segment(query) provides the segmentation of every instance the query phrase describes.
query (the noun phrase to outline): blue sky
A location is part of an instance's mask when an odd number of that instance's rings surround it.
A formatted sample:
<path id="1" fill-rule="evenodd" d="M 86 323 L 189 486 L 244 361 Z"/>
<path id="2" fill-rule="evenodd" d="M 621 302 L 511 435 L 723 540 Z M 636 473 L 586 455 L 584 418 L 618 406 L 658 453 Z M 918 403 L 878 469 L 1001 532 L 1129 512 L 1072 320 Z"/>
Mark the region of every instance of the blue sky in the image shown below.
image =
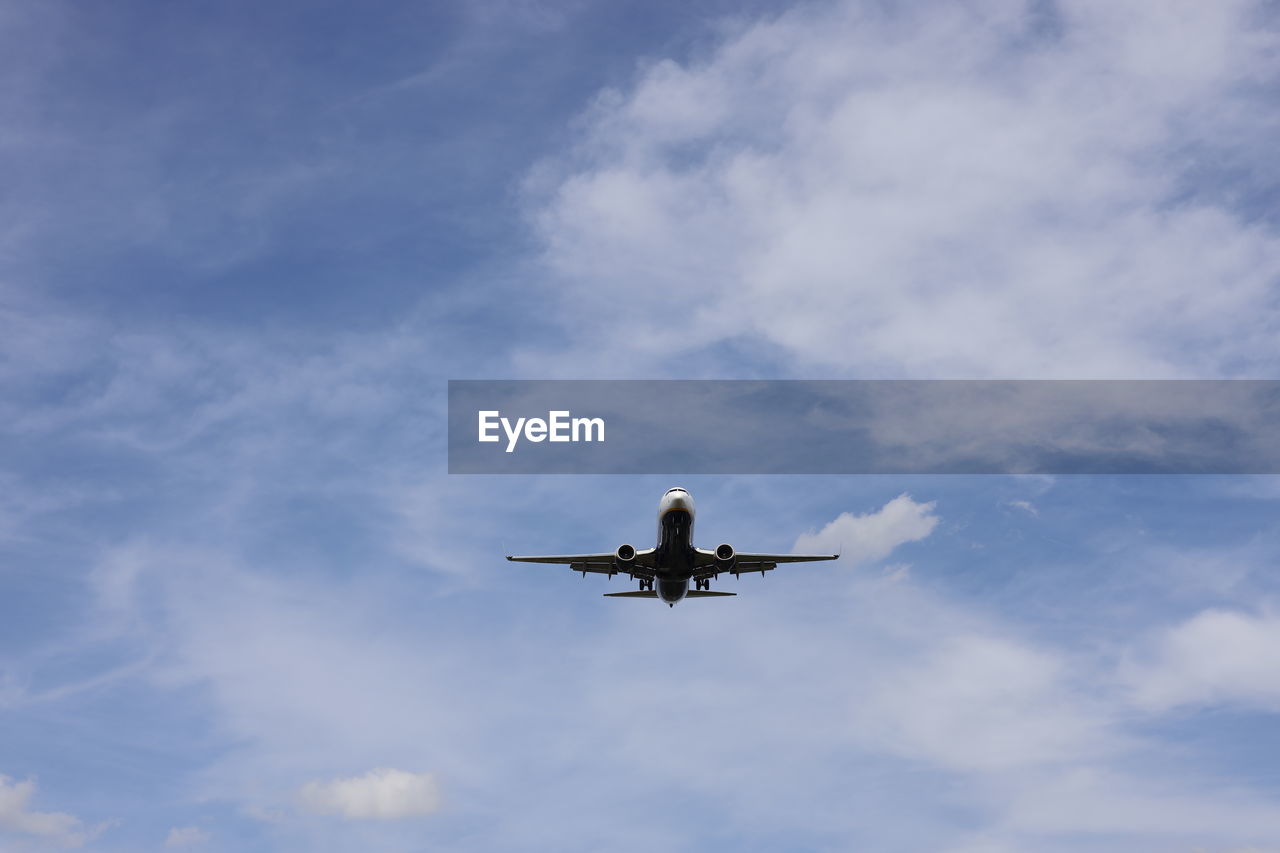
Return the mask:
<path id="1" fill-rule="evenodd" d="M 683 477 L 699 504 L 699 541 L 765 550 L 844 544 L 845 559 L 737 581 L 738 598 L 666 608 L 600 598 L 610 582 L 500 560 L 503 551 L 577 551 L 649 543 L 657 499 L 672 477 L 451 477 L 445 474 L 444 389 L 447 378 L 1275 378 L 1277 369 L 1276 28 L 1270 4 L 971 1 L 894 9 L 872 2 L 652 4 L 6 4 L 0 7 L 0 229 L 0 850 L 798 850 L 1269 853 L 1280 849 L 1279 487 L 1273 477 Z"/>

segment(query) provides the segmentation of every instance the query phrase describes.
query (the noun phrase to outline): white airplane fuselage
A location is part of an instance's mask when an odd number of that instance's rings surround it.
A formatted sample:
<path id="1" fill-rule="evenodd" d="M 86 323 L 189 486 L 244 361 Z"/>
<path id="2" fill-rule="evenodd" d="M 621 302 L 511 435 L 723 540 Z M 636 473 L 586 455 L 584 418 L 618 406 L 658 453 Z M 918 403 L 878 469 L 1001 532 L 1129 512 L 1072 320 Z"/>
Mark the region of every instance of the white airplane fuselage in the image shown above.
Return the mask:
<path id="1" fill-rule="evenodd" d="M 683 488 L 672 488 L 664 494 L 659 503 L 656 552 L 658 569 L 654 581 L 658 597 L 669 604 L 673 604 L 685 598 L 689 590 L 689 582 L 695 571 L 695 553 L 692 537 L 695 515 L 695 508 L 691 495 Z"/>

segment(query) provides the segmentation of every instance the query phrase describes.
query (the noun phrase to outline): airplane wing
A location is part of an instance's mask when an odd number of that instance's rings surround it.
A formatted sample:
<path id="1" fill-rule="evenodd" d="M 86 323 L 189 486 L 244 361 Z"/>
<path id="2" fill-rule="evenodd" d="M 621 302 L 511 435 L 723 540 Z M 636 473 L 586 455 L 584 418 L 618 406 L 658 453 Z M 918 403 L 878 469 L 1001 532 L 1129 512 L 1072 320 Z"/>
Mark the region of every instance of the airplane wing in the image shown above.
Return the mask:
<path id="1" fill-rule="evenodd" d="M 655 576 L 654 553 L 656 549 L 637 550 L 635 560 L 627 568 L 622 568 L 616 561 L 616 554 L 612 552 L 592 554 L 523 556 L 506 556 L 507 561 L 560 564 L 567 564 L 572 571 L 584 573 L 588 572 L 605 574 L 611 576 L 618 573 L 627 574 L 634 578 L 651 578 Z"/>
<path id="2" fill-rule="evenodd" d="M 694 579 L 702 579 L 714 576 L 724 571 L 736 576 L 743 573 L 772 571 L 780 563 L 838 560 L 839 554 L 808 555 L 804 554 L 781 554 L 737 553 L 733 568 L 726 570 L 717 569 L 714 550 L 696 549 L 698 570 L 694 574 Z"/>
<path id="3" fill-rule="evenodd" d="M 650 590 L 644 590 L 642 591 L 634 591 L 611 593 L 605 593 L 604 597 L 652 598 L 658 598 L 657 592 Z M 690 590 L 685 594 L 685 598 L 716 597 L 734 596 L 738 593 L 722 591 L 698 590 Z"/>

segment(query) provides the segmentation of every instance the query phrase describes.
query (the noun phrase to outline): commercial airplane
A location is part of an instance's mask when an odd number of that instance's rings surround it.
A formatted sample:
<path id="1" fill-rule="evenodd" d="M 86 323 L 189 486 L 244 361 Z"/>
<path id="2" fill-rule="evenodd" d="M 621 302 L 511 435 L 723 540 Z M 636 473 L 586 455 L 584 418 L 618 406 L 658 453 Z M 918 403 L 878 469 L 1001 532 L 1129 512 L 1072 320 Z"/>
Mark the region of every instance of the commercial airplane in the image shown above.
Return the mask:
<path id="1" fill-rule="evenodd" d="M 585 576 L 589 572 L 609 575 L 626 574 L 640 583 L 637 591 L 606 593 L 605 597 L 644 598 L 659 598 L 671 606 L 685 598 L 723 596 L 731 596 L 737 593 L 710 590 L 710 581 L 725 572 L 738 576 L 743 573 L 770 571 L 780 563 L 834 560 L 840 555 L 818 555 L 739 553 L 729 544 L 721 544 L 713 550 L 695 548 L 691 542 L 695 514 L 693 500 L 686 490 L 677 487 L 668 490 L 661 499 L 658 512 L 658 539 L 655 548 L 640 550 L 629 544 L 620 545 L 614 552 L 593 554 L 532 556 L 506 556 L 509 561 L 564 564 Z M 694 581 L 695 589 L 689 590 L 690 581 Z"/>

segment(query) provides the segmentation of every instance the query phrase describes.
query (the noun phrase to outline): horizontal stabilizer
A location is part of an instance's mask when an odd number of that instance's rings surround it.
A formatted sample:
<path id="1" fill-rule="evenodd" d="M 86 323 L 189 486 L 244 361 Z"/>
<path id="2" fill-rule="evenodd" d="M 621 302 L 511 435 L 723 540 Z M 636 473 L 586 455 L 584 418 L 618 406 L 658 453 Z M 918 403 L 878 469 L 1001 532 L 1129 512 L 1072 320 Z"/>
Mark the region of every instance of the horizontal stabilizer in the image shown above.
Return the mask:
<path id="1" fill-rule="evenodd" d="M 737 594 L 733 592 L 714 591 L 706 590 L 699 591 L 697 590 L 692 590 L 688 592 L 686 597 L 690 598 L 701 597 L 709 597 L 732 596 Z"/>

